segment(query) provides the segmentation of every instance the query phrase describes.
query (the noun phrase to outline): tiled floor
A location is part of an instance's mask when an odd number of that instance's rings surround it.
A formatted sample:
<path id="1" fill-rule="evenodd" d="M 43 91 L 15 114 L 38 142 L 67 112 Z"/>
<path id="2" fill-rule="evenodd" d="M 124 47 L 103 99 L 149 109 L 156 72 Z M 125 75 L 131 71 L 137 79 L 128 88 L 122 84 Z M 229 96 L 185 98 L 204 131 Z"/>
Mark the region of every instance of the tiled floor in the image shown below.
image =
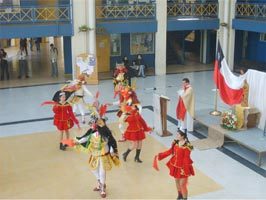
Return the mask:
<path id="1" fill-rule="evenodd" d="M 39 106 L 43 101 L 50 100 L 53 95 L 61 86 L 66 79 L 63 74 L 63 60 L 61 52 L 59 58 L 59 78 L 50 78 L 50 67 L 48 58 L 48 43 L 42 45 L 41 53 L 33 52 L 29 52 L 29 64 L 31 71 L 31 79 L 17 80 L 17 65 L 16 56 L 17 48 L 12 48 L 7 51 L 11 61 L 11 80 L 0 81 L 0 88 L 7 88 L 5 89 L 0 89 L 0 103 L 1 107 L 0 112 L 0 137 L 6 137 L 23 134 L 27 134 L 55 130 L 51 119 L 53 115 L 49 106 Z M 216 192 L 194 197 L 196 199 L 266 199 L 266 192 L 265 188 L 266 182 L 265 178 L 244 165 L 218 150 L 216 149 L 201 151 L 197 150 L 193 151 L 192 156 L 195 164 L 197 168 L 212 178 L 225 188 Z M 190 79 L 196 95 L 196 110 L 209 109 L 214 109 L 214 94 L 213 90 L 214 86 L 212 79 L 213 71 L 192 72 L 195 64 L 191 63 L 190 67 L 179 66 L 178 70 L 182 70 L 183 74 L 174 74 L 162 76 L 149 76 L 145 78 L 136 78 L 137 84 L 137 94 L 143 106 L 151 106 L 153 93 L 163 94 L 170 98 L 168 114 L 175 119 L 175 111 L 177 100 L 177 91 L 181 84 L 183 78 L 187 77 Z M 112 80 L 102 80 L 99 85 L 89 85 L 88 88 L 92 93 L 100 92 L 100 101 L 105 103 L 115 101 L 113 98 L 113 87 Z M 153 133 L 152 136 L 168 147 L 175 136 L 162 138 Z M 143 115 L 149 124 L 153 125 L 153 113 L 148 109 L 143 109 Z M 177 127 L 172 123 L 168 121 L 168 130 L 174 133 Z M 118 121 L 114 113 L 108 113 L 109 122 Z M 225 110 L 229 107 L 219 101 L 218 106 L 219 110 Z M 199 71 L 203 69 L 211 70 L 213 66 L 199 66 Z M 169 66 L 169 73 L 176 72 L 177 68 L 174 66 Z M 16 87 L 18 86 L 37 85 L 46 83 L 46 85 L 27 87 Z M 189 135 L 190 140 L 196 140 L 195 136 Z M 87 97 L 86 100 L 88 102 L 93 100 Z M 262 167 L 266 170 L 266 162 Z M 110 110 L 118 108 L 111 107 Z M 58 44 L 59 52 L 61 47 Z"/>
<path id="2" fill-rule="evenodd" d="M 50 100 L 55 91 L 62 86 L 59 84 L 47 85 L 31 87 L 4 89 L 0 90 L 0 105 L 2 105 L 0 111 L 0 137 L 4 137 L 22 134 L 41 132 L 55 130 L 51 120 L 45 118 L 50 118 L 53 116 L 50 106 L 41 107 L 40 104 L 46 100 Z M 216 192 L 194 197 L 196 199 L 266 199 L 266 179 L 262 176 L 227 155 L 216 149 L 202 151 L 194 150 L 192 154 L 195 166 L 213 179 L 224 188 Z M 187 77 L 191 80 L 191 83 L 194 88 L 196 97 L 196 110 L 214 108 L 214 93 L 212 90 L 214 86 L 212 79 L 212 71 L 206 72 L 199 72 L 167 75 L 163 76 L 152 76 L 137 79 L 137 94 L 143 106 L 152 105 L 152 97 L 153 93 L 163 94 L 170 98 L 168 114 L 175 118 L 175 111 L 177 99 L 177 91 L 181 84 L 182 78 Z M 111 80 L 102 80 L 99 85 L 88 86 L 88 88 L 93 94 L 100 90 L 100 102 L 113 102 L 113 86 Z M 152 136 L 168 147 L 175 136 L 162 138 L 153 133 Z M 153 124 L 153 113 L 147 109 L 143 109 L 143 115 L 149 124 Z M 110 113 L 108 116 L 110 122 L 116 121 L 117 119 L 114 113 Z M 174 133 L 176 129 L 174 124 L 168 122 L 168 129 Z M 225 110 L 229 108 L 219 101 L 218 106 L 219 110 Z M 193 135 L 189 135 L 190 140 L 196 139 Z M 91 101 L 91 98 L 86 98 L 86 101 Z M 111 107 L 110 110 L 117 108 Z"/>

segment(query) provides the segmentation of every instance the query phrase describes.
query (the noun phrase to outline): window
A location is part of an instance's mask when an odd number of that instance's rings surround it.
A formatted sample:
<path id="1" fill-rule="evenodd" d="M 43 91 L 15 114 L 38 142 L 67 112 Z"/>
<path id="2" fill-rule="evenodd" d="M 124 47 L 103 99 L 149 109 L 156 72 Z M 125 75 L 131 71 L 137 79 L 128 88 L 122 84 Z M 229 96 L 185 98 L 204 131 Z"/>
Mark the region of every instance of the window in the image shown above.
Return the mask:
<path id="1" fill-rule="evenodd" d="M 265 42 L 266 42 L 266 33 L 261 33 L 260 36 L 260 41 Z"/>
<path id="2" fill-rule="evenodd" d="M 130 51 L 131 55 L 144 54 L 153 54 L 154 52 L 154 34 L 152 33 L 131 33 L 130 36 Z"/>
<path id="3" fill-rule="evenodd" d="M 2 6 L 5 8 L 0 9 L 0 12 L 10 13 L 13 12 L 17 12 L 19 11 L 18 8 L 15 7 L 20 6 L 20 0 L 0 0 L 0 6 Z"/>
<path id="4" fill-rule="evenodd" d="M 110 35 L 111 45 L 111 56 L 121 56 L 121 34 L 112 34 Z"/>

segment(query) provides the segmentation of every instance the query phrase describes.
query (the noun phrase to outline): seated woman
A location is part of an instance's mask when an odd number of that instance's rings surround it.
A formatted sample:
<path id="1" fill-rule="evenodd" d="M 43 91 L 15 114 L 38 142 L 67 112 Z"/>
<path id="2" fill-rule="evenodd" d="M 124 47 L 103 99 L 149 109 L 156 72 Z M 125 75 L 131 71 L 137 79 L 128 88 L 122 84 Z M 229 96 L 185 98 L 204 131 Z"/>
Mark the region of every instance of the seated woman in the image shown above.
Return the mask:
<path id="1" fill-rule="evenodd" d="M 145 78 L 146 77 L 144 72 L 145 68 L 145 66 L 143 62 L 142 56 L 139 54 L 138 53 L 136 61 L 136 65 L 139 66 L 138 71 L 138 76 L 141 76 Z"/>

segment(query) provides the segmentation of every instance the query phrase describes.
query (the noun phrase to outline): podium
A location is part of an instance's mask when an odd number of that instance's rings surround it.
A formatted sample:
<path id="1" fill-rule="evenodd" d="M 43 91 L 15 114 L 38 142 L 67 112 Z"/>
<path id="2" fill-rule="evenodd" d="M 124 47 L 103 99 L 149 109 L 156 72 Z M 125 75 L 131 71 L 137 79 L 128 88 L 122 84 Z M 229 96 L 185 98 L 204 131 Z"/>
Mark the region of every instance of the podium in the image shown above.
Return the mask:
<path id="1" fill-rule="evenodd" d="M 97 60 L 95 64 L 94 62 L 94 68 L 92 74 L 90 74 L 90 75 L 86 77 L 86 80 L 87 84 L 95 84 L 95 85 L 99 83 L 98 78 L 98 73 Z M 77 60 L 81 58 L 85 63 L 88 62 L 89 58 L 90 55 L 86 53 L 82 53 L 84 54 L 81 54 L 77 56 Z M 78 77 L 81 73 L 80 71 L 80 67 L 78 65 L 76 61 L 75 74 L 77 79 Z"/>
<path id="2" fill-rule="evenodd" d="M 171 100 L 167 97 L 162 95 L 154 94 L 153 100 L 154 102 L 154 124 L 155 132 L 162 137 L 170 136 L 173 134 L 167 130 L 167 106 L 169 100 Z M 159 122 L 161 123 L 156 123 Z"/>

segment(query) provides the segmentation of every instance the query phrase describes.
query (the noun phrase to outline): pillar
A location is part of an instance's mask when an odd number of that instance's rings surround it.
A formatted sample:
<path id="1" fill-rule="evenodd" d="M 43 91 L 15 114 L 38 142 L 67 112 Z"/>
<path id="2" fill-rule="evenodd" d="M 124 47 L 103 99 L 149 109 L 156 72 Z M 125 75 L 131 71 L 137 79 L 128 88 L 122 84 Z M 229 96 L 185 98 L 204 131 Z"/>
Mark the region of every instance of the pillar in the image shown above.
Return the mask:
<path id="1" fill-rule="evenodd" d="M 207 64 L 207 51 L 208 45 L 207 47 L 208 41 L 208 34 L 207 30 L 202 30 L 201 32 L 201 36 L 200 51 L 200 62 L 204 64 Z"/>
<path id="2" fill-rule="evenodd" d="M 166 74 L 166 56 L 167 28 L 167 1 L 159 0 L 157 0 L 156 3 L 156 9 L 157 27 L 157 31 L 155 34 L 155 75 L 162 75 Z"/>
<path id="3" fill-rule="evenodd" d="M 235 46 L 235 29 L 233 29 L 232 24 L 234 17 L 235 19 L 235 14 L 236 0 L 231 0 L 229 4 L 230 12 L 230 16 L 228 25 L 229 31 L 228 49 L 228 55 L 227 53 L 228 59 L 228 64 L 231 70 L 235 69 L 234 68 L 234 64 Z"/>
<path id="4" fill-rule="evenodd" d="M 64 58 L 64 72 L 66 75 L 73 74 L 71 73 L 75 70 L 72 69 L 72 58 L 71 54 L 72 54 L 71 36 L 64 36 L 63 38 L 63 42 Z"/>
<path id="5" fill-rule="evenodd" d="M 81 54 L 87 52 L 87 33 L 85 32 L 79 32 L 79 27 L 83 25 L 87 24 L 87 14 L 85 13 L 89 12 L 86 10 L 87 8 L 86 4 L 88 3 L 87 0 L 80 0 L 76 1 L 72 1 L 73 7 L 73 35 L 71 39 L 72 51 L 72 75 L 74 80 L 76 76 L 75 71 L 76 57 Z"/>
<path id="6" fill-rule="evenodd" d="M 91 54 L 95 55 L 96 58 L 96 23 L 95 6 L 95 0 L 88 0 L 87 6 L 88 16 L 88 25 L 90 29 L 92 30 L 88 31 L 88 45 L 89 43 L 88 49 L 88 53 Z"/>
<path id="7" fill-rule="evenodd" d="M 235 17 L 235 12 L 236 0 L 230 0 L 232 1 L 226 0 L 219 0 L 219 10 L 220 28 L 218 32 L 217 36 L 219 39 L 224 53 L 225 59 L 226 59 L 230 69 L 233 70 L 234 64 L 234 60 L 235 40 L 235 31 L 232 27 L 232 21 Z"/>

